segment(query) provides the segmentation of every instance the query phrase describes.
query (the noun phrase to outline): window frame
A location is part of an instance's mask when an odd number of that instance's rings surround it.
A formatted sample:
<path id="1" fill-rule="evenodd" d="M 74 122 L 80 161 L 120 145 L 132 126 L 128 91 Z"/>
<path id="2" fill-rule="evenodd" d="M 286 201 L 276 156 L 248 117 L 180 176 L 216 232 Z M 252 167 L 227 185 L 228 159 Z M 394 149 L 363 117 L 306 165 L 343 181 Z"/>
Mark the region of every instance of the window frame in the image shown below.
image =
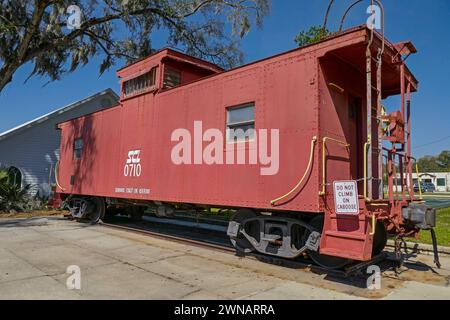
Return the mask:
<path id="1" fill-rule="evenodd" d="M 73 144 L 72 152 L 73 154 L 72 158 L 74 161 L 78 161 L 82 159 L 84 146 L 84 141 L 82 137 L 74 139 Z M 81 147 L 77 147 L 77 142 L 78 142 L 81 141 Z M 77 152 L 77 151 L 79 151 L 79 156 Z"/>
<path id="2" fill-rule="evenodd" d="M 225 142 L 228 144 L 245 143 L 254 141 L 254 136 L 256 128 L 256 122 L 255 115 L 256 103 L 254 102 L 250 102 L 242 104 L 226 107 L 226 124 L 225 122 L 226 133 Z M 234 122 L 229 123 L 230 112 L 241 109 L 249 108 L 250 106 L 253 110 L 253 116 L 251 120 L 240 121 Z M 248 125 L 253 125 L 253 136 L 249 137 L 248 135 L 244 135 L 244 139 L 238 139 L 234 137 L 235 139 L 231 140 L 230 134 L 230 129 L 234 130 L 241 127 L 246 126 L 250 126 Z M 243 131 L 245 132 L 249 129 Z"/>
<path id="3" fill-rule="evenodd" d="M 165 65 L 164 68 L 164 73 L 162 78 L 163 86 L 164 89 L 170 89 L 180 87 L 178 86 L 182 85 L 182 71 L 176 68 L 169 66 Z M 179 82 L 177 85 L 171 86 L 167 86 L 166 81 L 166 76 L 168 72 L 170 72 L 177 73 L 178 75 Z"/>
<path id="4" fill-rule="evenodd" d="M 23 182 L 23 176 L 22 172 L 18 167 L 14 166 L 10 166 L 7 170 L 8 175 L 7 180 L 8 178 L 8 183 L 12 184 L 19 187 L 20 188 L 22 188 Z M 11 181 L 11 177 L 13 174 L 14 172 L 14 181 Z M 17 180 L 18 176 L 20 178 L 18 182 Z M 21 183 L 16 183 L 19 182 Z"/>
<path id="5" fill-rule="evenodd" d="M 127 99 L 133 97 L 146 93 L 154 91 L 157 89 L 157 75 L 159 66 L 154 66 L 149 69 L 141 73 L 123 81 L 121 87 L 121 95 L 123 99 Z M 149 75 L 148 79 L 145 78 Z M 132 88 L 128 88 L 129 85 Z"/>
<path id="6" fill-rule="evenodd" d="M 437 178 L 436 181 L 436 187 L 446 187 L 446 179 L 444 178 Z M 438 183 L 441 181 L 443 181 L 443 184 L 441 185 Z"/>

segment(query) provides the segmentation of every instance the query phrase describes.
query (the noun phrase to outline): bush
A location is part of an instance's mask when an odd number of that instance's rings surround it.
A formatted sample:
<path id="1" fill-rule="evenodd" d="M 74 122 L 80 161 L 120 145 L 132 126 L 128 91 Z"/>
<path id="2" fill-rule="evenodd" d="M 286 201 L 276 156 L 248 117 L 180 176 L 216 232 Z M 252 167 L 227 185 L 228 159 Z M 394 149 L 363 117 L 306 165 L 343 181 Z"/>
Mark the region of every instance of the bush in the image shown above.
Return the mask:
<path id="1" fill-rule="evenodd" d="M 0 210 L 9 212 L 14 211 L 20 212 L 28 210 L 29 196 L 28 192 L 29 190 L 29 184 L 23 188 L 19 186 L 6 182 L 0 184 Z"/>
<path id="2" fill-rule="evenodd" d="M 29 192 L 31 187 L 30 185 L 26 185 L 25 187 L 21 187 L 15 184 L 9 183 L 9 177 L 8 170 L 0 167 L 0 212 L 20 212 L 36 210 L 42 209 L 46 208 L 48 200 L 44 198 L 40 198 L 39 196 L 31 196 Z"/>

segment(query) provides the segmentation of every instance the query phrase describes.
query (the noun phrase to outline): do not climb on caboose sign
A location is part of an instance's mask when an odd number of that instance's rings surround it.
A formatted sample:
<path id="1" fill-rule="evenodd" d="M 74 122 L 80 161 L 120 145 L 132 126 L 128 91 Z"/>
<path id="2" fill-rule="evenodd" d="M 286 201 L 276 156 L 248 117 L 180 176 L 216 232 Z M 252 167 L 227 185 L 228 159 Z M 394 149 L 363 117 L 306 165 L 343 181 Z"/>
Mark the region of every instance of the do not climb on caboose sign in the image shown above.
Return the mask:
<path id="1" fill-rule="evenodd" d="M 336 214 L 358 214 L 359 212 L 358 194 L 357 185 L 356 181 L 334 181 L 333 184 L 334 189 L 335 209 Z"/>

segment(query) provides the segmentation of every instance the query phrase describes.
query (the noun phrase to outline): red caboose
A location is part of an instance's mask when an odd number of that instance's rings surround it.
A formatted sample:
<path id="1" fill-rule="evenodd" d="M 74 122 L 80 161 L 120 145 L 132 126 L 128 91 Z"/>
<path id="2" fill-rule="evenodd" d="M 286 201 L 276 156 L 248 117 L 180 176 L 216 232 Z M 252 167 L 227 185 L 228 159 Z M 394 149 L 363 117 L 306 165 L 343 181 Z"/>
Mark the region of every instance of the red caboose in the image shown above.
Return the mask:
<path id="1" fill-rule="evenodd" d="M 410 146 L 410 93 L 416 91 L 418 83 L 403 61 L 404 57 L 416 51 L 411 43 L 391 44 L 381 35 L 363 26 L 339 33 L 320 42 L 227 71 L 215 65 L 169 49 L 162 50 L 145 59 L 119 70 L 121 98 L 119 106 L 62 123 L 58 126 L 62 133 L 58 183 L 58 192 L 64 196 L 73 216 L 98 221 L 110 208 L 128 206 L 131 214 L 139 215 L 146 206 L 155 206 L 161 215 L 169 214 L 178 206 L 233 208 L 237 211 L 228 228 L 229 237 L 238 249 L 291 258 L 307 253 L 318 263 L 331 268 L 340 267 L 353 260 L 366 261 L 383 250 L 388 232 L 400 236 L 417 234 L 420 228 L 434 227 L 434 211 L 415 199 L 412 186 L 412 160 Z M 402 95 L 399 111 L 386 116 L 381 101 L 391 95 Z M 394 194 L 394 183 L 399 172 L 401 190 Z"/>

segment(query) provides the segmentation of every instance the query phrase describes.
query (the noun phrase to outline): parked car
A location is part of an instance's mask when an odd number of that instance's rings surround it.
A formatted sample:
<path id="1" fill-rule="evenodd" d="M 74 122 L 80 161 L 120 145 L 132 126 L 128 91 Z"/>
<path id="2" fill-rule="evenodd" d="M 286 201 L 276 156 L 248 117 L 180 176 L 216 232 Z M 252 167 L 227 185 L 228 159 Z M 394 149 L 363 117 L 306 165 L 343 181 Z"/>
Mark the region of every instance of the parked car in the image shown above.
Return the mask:
<path id="1" fill-rule="evenodd" d="M 420 183 L 421 191 L 424 192 L 435 192 L 436 190 L 436 188 L 434 184 L 429 182 L 422 182 Z M 419 185 L 418 183 L 414 183 L 414 192 L 419 192 Z"/>
<path id="2" fill-rule="evenodd" d="M 419 192 L 419 184 L 416 182 L 413 187 L 414 188 L 414 192 Z M 424 182 L 423 184 L 421 181 L 420 186 L 421 191 L 424 191 Z"/>
<path id="3" fill-rule="evenodd" d="M 424 183 L 424 188 L 423 186 L 422 191 L 427 192 L 435 192 L 436 190 L 436 188 L 434 184 L 432 183 Z"/>

